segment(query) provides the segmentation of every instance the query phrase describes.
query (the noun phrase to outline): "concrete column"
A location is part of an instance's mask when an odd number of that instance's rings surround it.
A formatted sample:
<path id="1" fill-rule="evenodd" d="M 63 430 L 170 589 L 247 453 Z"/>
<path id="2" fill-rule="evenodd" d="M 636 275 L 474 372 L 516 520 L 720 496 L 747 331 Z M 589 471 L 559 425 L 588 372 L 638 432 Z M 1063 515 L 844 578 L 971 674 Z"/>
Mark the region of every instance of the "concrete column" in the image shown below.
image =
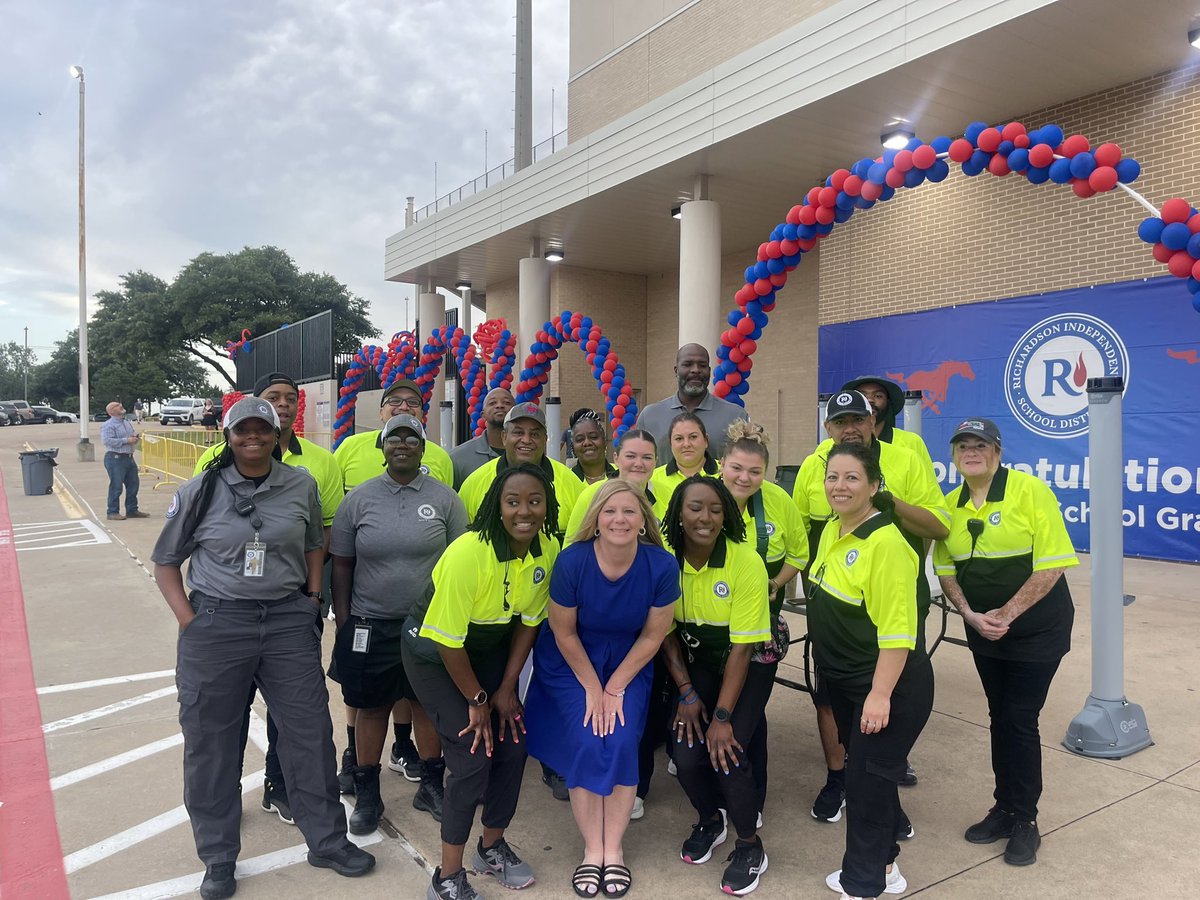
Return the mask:
<path id="1" fill-rule="evenodd" d="M 721 221 L 719 204 L 710 200 L 693 200 L 682 204 L 680 230 L 679 311 L 678 347 L 694 342 L 715 353 L 721 331 Z"/>
<path id="2" fill-rule="evenodd" d="M 544 400 L 547 423 L 547 442 L 546 455 L 552 459 L 561 462 L 559 451 L 559 440 L 562 432 L 561 397 L 551 397 Z"/>
<path id="3" fill-rule="evenodd" d="M 440 442 L 442 448 L 448 450 L 453 449 L 454 443 L 454 428 L 453 424 L 454 420 L 454 404 L 452 401 L 444 400 L 440 402 L 440 427 L 442 438 Z"/>
<path id="4" fill-rule="evenodd" d="M 535 256 L 519 259 L 518 308 L 518 341 L 517 358 L 514 370 L 514 384 L 524 364 L 537 333 L 550 318 L 550 263 L 539 254 Z"/>
<path id="5" fill-rule="evenodd" d="M 533 163 L 532 92 L 532 0 L 516 0 L 515 21 L 515 93 L 514 148 L 515 170 L 519 171 Z"/>
<path id="6" fill-rule="evenodd" d="M 459 319 L 460 326 L 469 337 L 473 335 L 472 308 L 472 291 L 469 287 L 459 291 L 462 300 Z"/>
<path id="7" fill-rule="evenodd" d="M 418 312 L 419 340 L 422 348 L 433 330 L 445 325 L 445 300 L 442 295 L 433 291 L 431 286 L 429 291 L 420 293 L 418 300 Z M 445 385 L 444 370 L 440 366 L 430 401 L 430 413 L 427 417 L 425 424 L 427 440 L 440 443 L 440 418 L 437 412 L 439 403 L 444 397 Z"/>

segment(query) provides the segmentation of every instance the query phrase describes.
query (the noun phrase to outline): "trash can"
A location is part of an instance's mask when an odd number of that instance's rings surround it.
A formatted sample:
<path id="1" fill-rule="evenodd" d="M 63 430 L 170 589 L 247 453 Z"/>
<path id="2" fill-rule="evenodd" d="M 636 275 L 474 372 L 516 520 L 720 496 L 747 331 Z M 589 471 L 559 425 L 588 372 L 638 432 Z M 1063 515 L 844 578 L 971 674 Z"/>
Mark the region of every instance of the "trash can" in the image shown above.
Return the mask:
<path id="1" fill-rule="evenodd" d="M 797 465 L 778 465 L 776 469 L 776 474 L 775 483 L 786 491 L 789 495 L 792 494 L 795 483 L 800 467 Z"/>
<path id="2" fill-rule="evenodd" d="M 24 490 L 25 495 L 32 496 L 44 495 L 53 493 L 53 470 L 56 465 L 55 459 L 58 453 L 58 447 L 42 450 L 24 451 L 19 454 L 22 466 Z"/>

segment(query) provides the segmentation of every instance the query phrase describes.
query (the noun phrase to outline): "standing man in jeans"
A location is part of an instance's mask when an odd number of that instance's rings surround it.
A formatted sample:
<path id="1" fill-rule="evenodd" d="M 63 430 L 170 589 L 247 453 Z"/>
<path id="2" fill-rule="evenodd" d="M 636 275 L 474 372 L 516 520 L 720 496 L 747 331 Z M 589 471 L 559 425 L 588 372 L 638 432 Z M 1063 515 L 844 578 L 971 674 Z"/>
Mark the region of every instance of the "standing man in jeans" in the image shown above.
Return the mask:
<path id="1" fill-rule="evenodd" d="M 110 418 L 103 423 L 100 430 L 100 436 L 105 449 L 104 464 L 110 480 L 107 501 L 107 519 L 112 520 L 149 517 L 149 513 L 138 510 L 138 492 L 140 484 L 137 467 L 133 459 L 133 453 L 141 438 L 125 418 L 126 410 L 120 401 L 112 401 L 105 408 Z M 124 486 L 126 514 L 120 514 L 120 499 Z"/>

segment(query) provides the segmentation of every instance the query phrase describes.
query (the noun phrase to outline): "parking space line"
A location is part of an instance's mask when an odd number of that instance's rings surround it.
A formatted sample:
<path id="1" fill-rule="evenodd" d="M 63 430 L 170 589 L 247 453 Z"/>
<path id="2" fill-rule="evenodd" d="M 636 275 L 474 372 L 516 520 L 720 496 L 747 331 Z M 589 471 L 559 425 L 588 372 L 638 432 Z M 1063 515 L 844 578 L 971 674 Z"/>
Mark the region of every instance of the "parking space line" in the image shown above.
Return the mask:
<path id="1" fill-rule="evenodd" d="M 164 697 L 174 694 L 177 690 L 175 685 L 146 693 L 78 714 L 48 723 L 42 726 L 43 733 L 49 733 L 111 715 L 136 706 Z"/>
<path id="2" fill-rule="evenodd" d="M 184 735 L 179 733 L 92 764 L 52 778 L 50 782 L 51 790 L 55 791 L 91 778 L 182 744 Z"/>
<path id="3" fill-rule="evenodd" d="M 51 685 L 43 687 L 37 689 L 37 695 L 53 694 L 148 680 L 174 676 L 176 670 L 170 669 L 122 676 L 118 676 L 59 685 Z"/>

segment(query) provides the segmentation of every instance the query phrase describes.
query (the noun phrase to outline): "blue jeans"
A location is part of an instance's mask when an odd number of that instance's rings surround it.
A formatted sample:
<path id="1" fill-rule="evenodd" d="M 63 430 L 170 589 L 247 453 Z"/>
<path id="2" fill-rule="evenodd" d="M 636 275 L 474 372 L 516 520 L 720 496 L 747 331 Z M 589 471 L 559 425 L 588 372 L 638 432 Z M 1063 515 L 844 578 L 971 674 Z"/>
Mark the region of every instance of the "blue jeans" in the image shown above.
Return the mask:
<path id="1" fill-rule="evenodd" d="M 109 477 L 109 486 L 107 500 L 107 515 L 114 515 L 120 512 L 119 506 L 122 487 L 125 491 L 126 514 L 131 514 L 138 511 L 138 492 L 140 484 L 137 467 L 131 454 L 119 454 L 108 452 L 104 458 L 104 464 Z"/>

